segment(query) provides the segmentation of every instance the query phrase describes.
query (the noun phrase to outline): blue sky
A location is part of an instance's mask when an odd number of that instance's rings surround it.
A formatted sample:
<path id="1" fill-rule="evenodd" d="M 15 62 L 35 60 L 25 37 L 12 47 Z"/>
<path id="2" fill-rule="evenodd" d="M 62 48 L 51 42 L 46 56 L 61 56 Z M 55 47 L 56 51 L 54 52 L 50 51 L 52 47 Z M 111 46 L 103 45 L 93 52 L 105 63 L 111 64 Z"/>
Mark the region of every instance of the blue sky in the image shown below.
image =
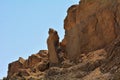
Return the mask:
<path id="1" fill-rule="evenodd" d="M 63 22 L 66 15 L 67 8 L 74 4 L 76 4 L 80 1 L 78 0 L 0 0 L 0 78 L 7 75 L 7 73 L 8 63 L 12 62 L 16 60 L 20 57 L 27 58 L 32 54 L 36 53 L 40 50 L 47 49 L 46 40 L 48 36 L 48 32 L 49 28 L 53 28 L 58 31 L 59 36 L 60 34 L 60 39 L 63 39 L 64 35 Z"/>

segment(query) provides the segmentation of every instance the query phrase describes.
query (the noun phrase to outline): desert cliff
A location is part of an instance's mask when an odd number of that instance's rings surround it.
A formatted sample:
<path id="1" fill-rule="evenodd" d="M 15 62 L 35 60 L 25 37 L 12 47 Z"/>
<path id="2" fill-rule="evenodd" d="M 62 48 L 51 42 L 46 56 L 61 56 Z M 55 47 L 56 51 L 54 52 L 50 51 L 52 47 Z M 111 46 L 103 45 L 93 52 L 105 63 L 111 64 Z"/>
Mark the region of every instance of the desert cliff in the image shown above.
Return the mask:
<path id="1" fill-rule="evenodd" d="M 27 60 L 24 60 L 24 59 L 20 57 L 17 61 L 10 63 L 8 69 L 8 76 L 3 80 L 120 80 L 120 0 L 80 0 L 79 4 L 75 5 L 73 5 L 68 9 L 66 19 L 65 17 L 64 24 L 65 34 L 64 38 L 61 43 L 60 41 L 59 43 L 59 36 L 55 30 L 50 28 L 48 33 L 49 35 L 47 41 L 48 50 L 41 50 L 36 54 L 29 56 Z"/>

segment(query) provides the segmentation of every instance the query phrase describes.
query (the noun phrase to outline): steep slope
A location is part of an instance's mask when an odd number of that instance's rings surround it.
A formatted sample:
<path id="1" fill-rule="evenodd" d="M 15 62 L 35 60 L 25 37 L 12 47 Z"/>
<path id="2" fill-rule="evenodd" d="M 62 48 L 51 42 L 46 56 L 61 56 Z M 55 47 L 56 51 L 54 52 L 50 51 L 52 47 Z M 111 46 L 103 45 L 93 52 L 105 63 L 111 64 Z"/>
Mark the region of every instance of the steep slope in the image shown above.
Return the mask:
<path id="1" fill-rule="evenodd" d="M 74 5 L 69 8 L 67 12 L 67 15 L 64 21 L 65 36 L 62 42 L 59 42 L 59 37 L 57 33 L 58 32 L 53 29 L 49 29 L 49 36 L 47 40 L 48 50 L 43 50 L 31 56 L 26 60 L 22 59 L 24 58 L 18 58 L 20 59 L 16 61 L 9 64 L 8 72 L 8 76 L 3 80 L 120 80 L 120 0 L 81 0 L 78 5 Z"/>

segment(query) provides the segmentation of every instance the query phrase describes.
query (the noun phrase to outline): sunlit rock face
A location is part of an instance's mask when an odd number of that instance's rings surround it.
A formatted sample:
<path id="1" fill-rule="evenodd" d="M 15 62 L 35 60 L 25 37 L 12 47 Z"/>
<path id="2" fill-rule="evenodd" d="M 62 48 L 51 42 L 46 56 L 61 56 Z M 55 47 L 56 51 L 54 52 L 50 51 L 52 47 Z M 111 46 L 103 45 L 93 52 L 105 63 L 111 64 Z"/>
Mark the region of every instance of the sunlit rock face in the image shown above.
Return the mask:
<path id="1" fill-rule="evenodd" d="M 119 0 L 81 0 L 79 4 L 80 5 L 74 5 L 69 8 L 67 14 L 68 12 L 68 14 L 64 21 L 65 35 L 65 39 L 64 37 L 63 44 L 67 47 L 65 47 L 68 57 L 72 60 L 74 60 L 79 54 L 87 52 L 96 50 L 104 47 L 109 44 L 117 37 L 120 30 L 120 15 L 119 17 L 120 9 Z"/>

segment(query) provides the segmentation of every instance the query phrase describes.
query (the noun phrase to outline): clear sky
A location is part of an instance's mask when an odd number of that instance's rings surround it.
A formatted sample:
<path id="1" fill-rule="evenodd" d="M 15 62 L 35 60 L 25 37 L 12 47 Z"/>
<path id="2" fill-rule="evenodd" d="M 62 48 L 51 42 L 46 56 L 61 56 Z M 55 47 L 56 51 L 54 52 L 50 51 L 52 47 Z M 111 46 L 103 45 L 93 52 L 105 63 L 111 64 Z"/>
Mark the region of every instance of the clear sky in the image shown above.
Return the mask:
<path id="1" fill-rule="evenodd" d="M 7 73 L 8 63 L 12 62 L 16 60 L 20 57 L 27 58 L 32 54 L 36 53 L 40 50 L 47 49 L 46 40 L 48 36 L 48 32 L 49 28 L 53 28 L 58 31 L 59 36 L 60 34 L 60 39 L 62 40 L 64 36 L 63 22 L 66 15 L 67 8 L 74 4 L 78 4 L 79 0 L 0 0 L 0 78 L 7 75 Z"/>

